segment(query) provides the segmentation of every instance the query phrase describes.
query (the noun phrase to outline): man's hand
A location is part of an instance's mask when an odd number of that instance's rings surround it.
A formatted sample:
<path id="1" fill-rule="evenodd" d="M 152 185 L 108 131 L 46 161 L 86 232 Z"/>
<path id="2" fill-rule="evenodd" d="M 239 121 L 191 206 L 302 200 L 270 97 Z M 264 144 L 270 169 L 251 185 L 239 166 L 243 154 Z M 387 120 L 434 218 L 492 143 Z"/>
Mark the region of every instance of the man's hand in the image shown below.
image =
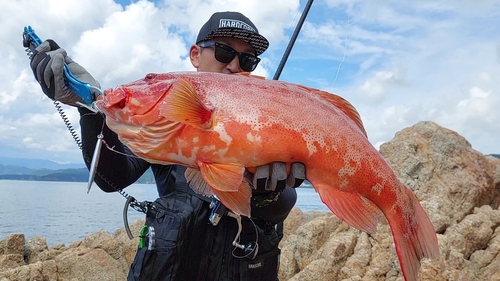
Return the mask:
<path id="1" fill-rule="evenodd" d="M 74 93 L 66 86 L 63 71 L 65 62 L 67 64 L 74 77 L 83 82 L 88 83 L 95 87 L 100 88 L 99 84 L 84 68 L 67 56 L 66 51 L 60 47 L 55 41 L 48 39 L 38 46 L 33 54 L 30 65 L 36 79 L 39 83 L 43 91 L 50 99 L 58 101 L 68 105 L 77 106 L 77 102 L 85 103 L 81 97 Z"/>
<path id="2" fill-rule="evenodd" d="M 274 162 L 269 164 L 260 166 L 256 168 L 256 171 L 252 178 L 251 183 L 253 188 L 258 191 L 283 191 L 287 186 L 295 188 L 301 185 L 305 178 L 305 167 L 302 163 L 296 162 L 291 165 L 289 176 L 287 173 L 286 164 L 283 162 Z"/>
<path id="3" fill-rule="evenodd" d="M 274 162 L 269 164 L 260 166 L 256 168 L 255 175 L 247 171 L 246 176 L 252 186 L 252 189 L 255 191 L 252 197 L 252 206 L 258 207 L 260 208 L 268 206 L 278 201 L 281 193 L 288 187 L 293 188 L 300 186 L 305 179 L 305 168 L 304 164 L 297 162 L 291 164 L 290 172 L 287 176 L 287 168 L 285 162 Z"/>

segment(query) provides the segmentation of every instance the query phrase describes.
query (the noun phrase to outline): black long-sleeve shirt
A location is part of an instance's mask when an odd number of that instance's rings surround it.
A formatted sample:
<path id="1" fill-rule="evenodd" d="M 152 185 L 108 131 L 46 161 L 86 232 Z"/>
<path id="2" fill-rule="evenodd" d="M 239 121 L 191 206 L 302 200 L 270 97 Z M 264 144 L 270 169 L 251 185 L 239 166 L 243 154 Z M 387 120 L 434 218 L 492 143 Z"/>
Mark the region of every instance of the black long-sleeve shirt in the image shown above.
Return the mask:
<path id="1" fill-rule="evenodd" d="M 113 151 L 103 146 L 99 159 L 96 175 L 94 180 L 101 189 L 106 192 L 114 192 L 125 188 L 139 179 L 149 167 L 151 167 L 155 180 L 159 196 L 163 196 L 176 190 L 176 184 L 187 184 L 184 175 L 185 167 L 178 165 L 166 165 L 152 164 L 142 159 L 132 156 L 134 154 L 130 150 L 120 142 L 117 135 L 106 126 L 104 116 L 99 113 L 93 113 L 84 108 L 79 108 L 82 144 L 82 151 L 84 160 L 88 168 L 90 167 L 97 140 L 97 136 L 102 132 L 107 146 L 113 147 Z M 280 195 L 277 201 L 264 207 L 257 207 L 253 205 L 251 209 L 252 216 L 275 224 L 283 222 L 294 205 L 297 197 L 295 189 L 287 187 Z"/>

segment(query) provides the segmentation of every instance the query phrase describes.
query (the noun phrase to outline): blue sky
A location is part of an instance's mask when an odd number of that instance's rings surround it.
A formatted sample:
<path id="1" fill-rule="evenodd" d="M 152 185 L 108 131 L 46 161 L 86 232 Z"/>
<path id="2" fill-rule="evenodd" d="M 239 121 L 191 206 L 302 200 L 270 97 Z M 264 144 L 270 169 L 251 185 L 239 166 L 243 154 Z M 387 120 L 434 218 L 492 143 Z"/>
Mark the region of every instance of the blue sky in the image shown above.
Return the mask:
<path id="1" fill-rule="evenodd" d="M 455 131 L 467 139 L 475 149 L 485 154 L 500 153 L 500 66 L 500 0 L 483 1 L 463 0 L 459 1 L 429 0 L 413 1 L 315 0 L 280 79 L 322 89 L 345 97 L 359 110 L 372 144 L 376 147 L 393 138 L 395 133 L 420 121 L 428 120 Z M 0 75 L 0 157 L 42 158 L 67 163 L 82 163 L 80 152 L 50 101 L 44 96 L 32 75 L 21 41 L 22 28 L 30 24 L 42 39 L 52 38 L 68 51 L 69 55 L 87 69 L 106 89 L 135 80 L 150 72 L 193 70 L 187 57 L 189 48 L 201 26 L 213 12 L 227 10 L 240 11 L 249 17 L 271 44 L 255 73 L 272 78 L 307 1 L 290 0 L 264 1 L 217 0 L 124 1 L 102 0 L 77 1 L 19 0 L 0 2 L 0 47 L 2 51 Z M 79 131 L 77 111 L 65 106 L 65 112 L 75 128 Z"/>

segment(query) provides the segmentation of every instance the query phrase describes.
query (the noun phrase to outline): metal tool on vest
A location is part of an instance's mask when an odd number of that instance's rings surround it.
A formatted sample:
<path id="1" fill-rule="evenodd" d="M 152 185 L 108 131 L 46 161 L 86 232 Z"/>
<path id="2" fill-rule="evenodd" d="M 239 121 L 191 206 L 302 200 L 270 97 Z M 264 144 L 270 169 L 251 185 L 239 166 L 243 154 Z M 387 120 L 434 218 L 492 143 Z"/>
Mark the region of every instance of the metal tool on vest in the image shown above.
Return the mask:
<path id="1" fill-rule="evenodd" d="M 257 242 L 257 237 L 258 233 L 256 229 L 256 237 L 255 241 L 250 242 L 247 244 L 240 244 L 240 236 L 242 229 L 241 216 L 238 214 L 233 212 L 225 207 L 218 199 L 214 198 L 209 207 L 211 209 L 211 213 L 209 217 L 209 221 L 216 227 L 223 216 L 227 216 L 233 218 L 237 221 L 238 229 L 237 233 L 232 243 L 233 246 L 240 249 L 244 251 L 244 255 L 240 256 L 233 255 L 234 257 L 239 258 L 246 258 L 253 259 L 257 256 L 258 252 L 259 246 Z"/>

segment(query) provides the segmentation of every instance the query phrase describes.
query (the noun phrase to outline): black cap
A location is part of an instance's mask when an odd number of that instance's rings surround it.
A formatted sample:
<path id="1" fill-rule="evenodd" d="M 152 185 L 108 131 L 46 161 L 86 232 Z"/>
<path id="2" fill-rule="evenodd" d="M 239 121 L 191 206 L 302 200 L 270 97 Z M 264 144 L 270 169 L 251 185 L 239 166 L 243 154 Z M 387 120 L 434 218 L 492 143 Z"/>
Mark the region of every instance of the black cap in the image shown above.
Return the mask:
<path id="1" fill-rule="evenodd" d="M 268 47 L 269 43 L 267 39 L 258 33 L 256 26 L 246 17 L 242 14 L 238 12 L 218 12 L 213 14 L 207 22 L 201 28 L 196 41 L 196 45 L 201 42 L 210 40 L 216 37 L 230 37 L 239 39 L 250 44 L 254 49 L 257 56 L 263 53 Z"/>

